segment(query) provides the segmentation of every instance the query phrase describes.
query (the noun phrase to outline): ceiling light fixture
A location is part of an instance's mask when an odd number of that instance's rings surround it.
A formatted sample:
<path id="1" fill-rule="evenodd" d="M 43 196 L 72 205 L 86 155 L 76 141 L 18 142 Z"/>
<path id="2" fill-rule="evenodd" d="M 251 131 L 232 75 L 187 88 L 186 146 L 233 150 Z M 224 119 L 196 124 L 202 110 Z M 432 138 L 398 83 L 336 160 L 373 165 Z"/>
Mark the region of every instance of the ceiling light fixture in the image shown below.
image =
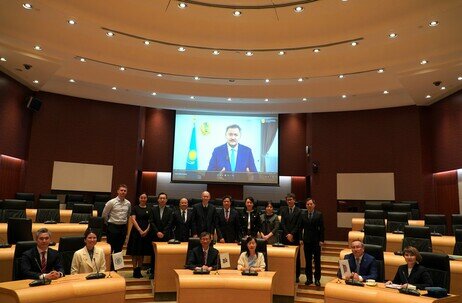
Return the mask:
<path id="1" fill-rule="evenodd" d="M 425 60 L 421 60 L 420 63 L 422 65 L 424 65 L 428 63 L 428 61 L 424 59 Z"/>
<path id="2" fill-rule="evenodd" d="M 429 25 L 430 27 L 434 27 L 440 24 L 439 23 L 437 20 L 434 20 L 430 22 Z"/>
<path id="3" fill-rule="evenodd" d="M 347 98 L 347 95 L 342 95 L 343 100 L 344 99 Z"/>
<path id="4" fill-rule="evenodd" d="M 35 84 L 38 84 L 40 82 L 37 80 L 33 80 L 34 85 Z"/>
<path id="5" fill-rule="evenodd" d="M 389 91 L 385 90 L 384 89 L 383 94 L 387 95 L 385 94 L 389 94 Z"/>
<path id="6" fill-rule="evenodd" d="M 278 55 L 282 56 L 285 55 L 285 51 L 280 51 L 279 50 Z"/>
<path id="7" fill-rule="evenodd" d="M 447 87 L 443 86 L 442 85 L 441 90 L 446 90 L 446 88 Z"/>
<path id="8" fill-rule="evenodd" d="M 338 77 L 339 79 L 343 79 L 344 77 L 343 73 L 342 75 L 341 73 Z"/>
<path id="9" fill-rule="evenodd" d="M 303 98 L 302 101 L 307 101 L 307 98 Z"/>
<path id="10" fill-rule="evenodd" d="M 298 78 L 297 82 L 298 81 L 299 82 L 303 82 L 303 78 Z"/>
<path id="11" fill-rule="evenodd" d="M 113 37 L 114 35 L 114 33 L 109 31 L 110 32 L 108 32 L 105 34 L 109 37 Z"/>
<path id="12" fill-rule="evenodd" d="M 125 71 L 125 67 L 121 67 L 123 66 L 119 67 L 120 72 L 121 71 Z"/>
<path id="13" fill-rule="evenodd" d="M 238 10 L 236 10 L 233 12 L 233 16 L 237 17 L 240 16 L 241 16 L 242 12 Z"/>
<path id="14" fill-rule="evenodd" d="M 227 101 L 232 101 L 232 98 L 227 98 Z"/>
<path id="15" fill-rule="evenodd" d="M 163 77 L 163 76 L 160 72 L 159 74 L 158 72 L 157 77 Z"/>
<path id="16" fill-rule="evenodd" d="M 195 75 L 194 80 L 198 81 L 199 79 L 200 81 L 200 77 L 196 76 Z"/>
<path id="17" fill-rule="evenodd" d="M 146 40 L 144 42 L 145 45 L 150 45 L 150 41 Z"/>
<path id="18" fill-rule="evenodd" d="M 2 57 L 1 56 L 0 61 L 6 62 L 8 60 L 6 58 Z"/>
<path id="19" fill-rule="evenodd" d="M 73 79 L 69 79 L 70 84 L 71 83 L 75 83 L 76 81 Z"/>
<path id="20" fill-rule="evenodd" d="M 460 76 L 457 78 L 459 82 L 460 81 L 462 80 L 462 76 Z M 6 61 L 6 60 L 5 59 L 5 61 Z"/>
<path id="21" fill-rule="evenodd" d="M 315 53 L 319 53 L 320 51 L 320 49 L 317 49 L 317 48 L 312 51 Z"/>
<path id="22" fill-rule="evenodd" d="M 265 83 L 269 83 L 270 81 L 270 79 L 265 79 Z"/>
<path id="23" fill-rule="evenodd" d="M 428 95 L 424 98 L 429 99 L 431 98 L 431 95 Z"/>
<path id="24" fill-rule="evenodd" d="M 384 71 L 384 69 L 382 68 L 380 69 L 378 69 L 377 72 L 379 73 L 383 73 Z"/>
<path id="25" fill-rule="evenodd" d="M 185 52 L 186 50 L 187 49 L 183 47 L 179 47 L 178 50 L 180 52 Z"/>
<path id="26" fill-rule="evenodd" d="M 117 87 L 113 86 L 115 87 L 112 87 L 112 90 L 117 90 Z"/>
<path id="27" fill-rule="evenodd" d="M 270 100 L 267 98 L 266 97 L 264 101 L 267 102 Z"/>
<path id="28" fill-rule="evenodd" d="M 179 8 L 181 9 L 185 9 L 187 6 L 187 4 L 183 2 L 180 2 L 178 5 Z"/>
<path id="29" fill-rule="evenodd" d="M 247 51 L 246 50 L 245 55 L 249 57 L 252 56 L 253 56 L 253 52 L 249 51 Z"/>
<path id="30" fill-rule="evenodd" d="M 37 46 L 34 46 L 34 50 L 41 51 L 42 49 L 39 45 L 35 45 Z"/>
<path id="31" fill-rule="evenodd" d="M 301 6 L 298 6 L 294 8 L 294 11 L 297 13 L 299 13 L 303 11 L 305 9 Z"/>
<path id="32" fill-rule="evenodd" d="M 394 33 L 390 33 L 389 36 L 389 38 L 393 39 L 399 36 L 397 35 L 399 34 Z"/>
<path id="33" fill-rule="evenodd" d="M 215 54 L 215 56 L 220 54 L 220 51 L 216 50 L 215 49 L 212 53 L 214 56 Z"/>
<path id="34" fill-rule="evenodd" d="M 81 62 L 85 63 L 86 61 L 86 59 L 84 58 L 80 58 L 80 62 Z"/>
<path id="35" fill-rule="evenodd" d="M 195 99 L 195 97 L 194 96 L 190 96 L 190 99 Z"/>
<path id="36" fill-rule="evenodd" d="M 69 23 L 67 24 L 74 25 L 76 24 L 76 21 L 72 19 L 69 19 L 67 22 Z"/>
<path id="37" fill-rule="evenodd" d="M 357 46 L 359 43 L 355 41 L 350 44 L 353 46 Z"/>
<path id="38" fill-rule="evenodd" d="M 31 4 L 29 3 L 26 3 L 22 4 L 23 8 L 28 9 L 29 10 L 33 8 Z"/>
<path id="39" fill-rule="evenodd" d="M 156 96 L 158 94 L 156 92 L 152 92 L 151 94 L 152 96 Z"/>

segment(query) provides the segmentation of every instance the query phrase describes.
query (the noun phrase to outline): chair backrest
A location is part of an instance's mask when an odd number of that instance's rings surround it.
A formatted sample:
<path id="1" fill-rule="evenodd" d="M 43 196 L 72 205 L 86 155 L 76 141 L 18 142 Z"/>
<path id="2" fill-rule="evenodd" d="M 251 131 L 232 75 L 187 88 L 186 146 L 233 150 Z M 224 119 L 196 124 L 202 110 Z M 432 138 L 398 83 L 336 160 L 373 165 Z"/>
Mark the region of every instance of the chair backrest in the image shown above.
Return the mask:
<path id="1" fill-rule="evenodd" d="M 104 223 L 104 219 L 101 217 L 90 217 L 89 219 L 88 228 L 90 228 L 95 232 L 97 237 L 97 241 L 100 241 L 103 234 Z"/>
<path id="2" fill-rule="evenodd" d="M 60 255 L 63 268 L 64 268 L 65 274 L 70 274 L 70 270 L 73 256 L 75 252 L 85 246 L 84 237 L 82 236 L 66 236 L 60 238 L 58 251 Z"/>
<path id="3" fill-rule="evenodd" d="M 453 254 L 456 255 L 462 255 L 462 228 L 460 229 L 456 229 L 454 233 L 455 237 L 455 244 Z"/>
<path id="4" fill-rule="evenodd" d="M 102 215 L 102 213 L 104 209 L 105 205 L 108 202 L 104 202 L 100 201 L 99 202 L 95 202 L 93 205 L 95 210 L 97 210 L 97 213 L 100 218 Z"/>
<path id="5" fill-rule="evenodd" d="M 366 253 L 372 256 L 376 259 L 377 265 L 378 276 L 376 280 L 378 282 L 384 282 L 385 278 L 385 270 L 384 255 L 382 247 L 378 245 L 364 244 L 365 253 Z"/>
<path id="6" fill-rule="evenodd" d="M 102 202 L 106 203 L 107 202 L 111 199 L 111 195 L 109 194 L 95 194 L 93 198 L 93 202 Z"/>
<path id="7" fill-rule="evenodd" d="M 386 230 L 385 226 L 381 225 L 375 225 L 365 224 L 364 227 L 364 244 L 371 244 L 380 246 L 385 252 L 386 250 Z"/>
<path id="8" fill-rule="evenodd" d="M 74 204 L 74 205 L 71 216 L 70 223 L 78 223 L 82 221 L 89 221 L 89 218 L 92 216 L 93 206 L 92 204 Z"/>
<path id="9" fill-rule="evenodd" d="M 147 198 L 147 203 L 151 203 L 153 204 L 157 203 L 158 199 L 159 198 L 155 195 L 148 195 Z"/>
<path id="10" fill-rule="evenodd" d="M 268 271 L 269 265 L 268 267 L 267 248 L 267 243 L 265 240 L 258 238 L 256 240 L 257 243 L 256 252 L 260 252 L 263 253 L 265 262 L 265 271 Z M 245 251 L 246 251 L 246 242 L 245 244 L 246 238 L 242 238 L 241 241 L 241 253 Z"/>
<path id="11" fill-rule="evenodd" d="M 188 240 L 188 245 L 186 257 L 185 264 L 186 265 L 188 264 L 186 263 L 188 258 L 189 252 L 196 247 L 201 246 L 200 239 L 201 238 L 195 237 L 190 237 Z"/>
<path id="12" fill-rule="evenodd" d="M 408 246 L 414 246 L 420 252 L 432 252 L 432 248 L 430 231 L 429 227 L 411 226 L 404 226 L 404 232 L 403 249 Z"/>
<path id="13" fill-rule="evenodd" d="M 37 206 L 37 209 L 60 209 L 60 201 L 57 199 L 39 199 Z"/>
<path id="14" fill-rule="evenodd" d="M 424 216 L 425 222 L 425 226 L 429 227 L 431 232 L 446 234 L 446 216 L 442 214 L 427 214 Z"/>
<path id="15" fill-rule="evenodd" d="M 12 199 L 4 199 L 0 206 L 2 209 L 19 210 L 25 210 L 27 206 L 27 202 L 26 200 Z"/>
<path id="16" fill-rule="evenodd" d="M 365 210 L 383 210 L 382 206 L 382 202 L 374 201 L 366 201 L 364 207 Z"/>
<path id="17" fill-rule="evenodd" d="M 21 259 L 24 252 L 34 247 L 38 244 L 34 241 L 20 241 L 16 243 L 14 252 L 13 265 L 12 280 L 19 280 L 23 279 L 20 266 L 21 266 Z"/>
<path id="18" fill-rule="evenodd" d="M 60 222 L 60 201 L 56 199 L 40 199 L 37 206 L 38 210 L 37 211 L 36 218 L 35 222 L 40 223 L 46 222 L 47 221 L 51 221 Z"/>
<path id="19" fill-rule="evenodd" d="M 365 220 L 365 224 L 381 225 L 385 225 L 385 212 L 382 210 L 365 210 L 364 216 Z"/>
<path id="20" fill-rule="evenodd" d="M 411 219 L 416 220 L 418 220 L 420 217 L 420 213 L 419 208 L 418 201 L 398 201 L 395 203 L 399 203 L 410 204 L 411 206 Z"/>
<path id="21" fill-rule="evenodd" d="M 388 213 L 387 226 L 387 232 L 399 231 L 403 231 L 404 230 L 404 226 L 408 224 L 408 214 L 403 212 L 390 212 Z"/>
<path id="22" fill-rule="evenodd" d="M 58 199 L 57 194 L 53 194 L 49 193 L 47 194 L 41 194 L 39 195 L 39 199 Z"/>
<path id="23" fill-rule="evenodd" d="M 84 195 L 82 194 L 70 194 L 66 195 L 66 202 L 72 201 L 73 202 L 84 202 Z"/>
<path id="24" fill-rule="evenodd" d="M 411 219 L 412 216 L 411 211 L 411 205 L 406 203 L 393 203 L 392 212 L 403 212 L 407 214 L 408 215 L 408 219 Z"/>
<path id="25" fill-rule="evenodd" d="M 7 240 L 9 244 L 15 244 L 20 241 L 29 241 L 33 240 L 32 231 L 32 220 L 27 218 L 9 218 L 7 225 Z"/>
<path id="26" fill-rule="evenodd" d="M 24 200 L 27 201 L 27 208 L 33 208 L 34 203 L 35 201 L 35 197 L 34 193 L 16 193 L 15 198 L 16 199 L 20 200 Z"/>
<path id="27" fill-rule="evenodd" d="M 455 230 L 458 229 L 462 229 L 462 214 L 452 214 L 451 217 L 452 230 L 453 234 L 455 234 Z"/>
<path id="28" fill-rule="evenodd" d="M 448 290 L 448 294 L 450 291 L 450 263 L 449 256 L 445 254 L 441 254 L 425 252 L 421 252 L 422 260 L 420 263 L 423 266 L 428 270 L 431 276 L 433 282 L 433 286 L 442 287 Z"/>

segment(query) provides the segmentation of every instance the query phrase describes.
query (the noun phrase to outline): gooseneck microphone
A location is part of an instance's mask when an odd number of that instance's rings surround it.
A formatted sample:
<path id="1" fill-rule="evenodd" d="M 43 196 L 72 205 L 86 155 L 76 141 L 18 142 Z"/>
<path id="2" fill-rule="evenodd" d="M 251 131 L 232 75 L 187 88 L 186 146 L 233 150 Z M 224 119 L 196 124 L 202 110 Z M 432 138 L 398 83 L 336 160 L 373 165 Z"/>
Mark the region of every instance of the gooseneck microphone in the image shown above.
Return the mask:
<path id="1" fill-rule="evenodd" d="M 98 279 L 105 278 L 106 275 L 104 273 L 100 273 L 99 271 L 99 267 L 98 267 L 94 257 L 93 256 L 92 260 L 95 265 L 96 271 L 96 273 L 92 273 L 86 276 L 86 278 L 87 280 L 92 279 Z"/>
<path id="2" fill-rule="evenodd" d="M 47 285 L 51 283 L 51 280 L 45 278 L 45 273 L 41 272 L 41 275 L 40 274 L 39 279 L 37 279 L 29 283 L 29 286 L 32 287 L 44 285 Z M 33 258 L 36 264 L 40 270 L 41 271 L 42 267 L 41 267 L 39 262 L 38 261 L 34 256 Z M 43 277 L 41 279 L 40 276 L 41 276 Z"/>
<path id="3" fill-rule="evenodd" d="M 402 271 L 405 281 L 406 287 L 404 288 L 399 289 L 399 292 L 405 294 L 417 296 L 420 296 L 420 292 L 418 290 L 414 289 L 409 289 L 409 282 L 407 278 L 405 270 Z"/>

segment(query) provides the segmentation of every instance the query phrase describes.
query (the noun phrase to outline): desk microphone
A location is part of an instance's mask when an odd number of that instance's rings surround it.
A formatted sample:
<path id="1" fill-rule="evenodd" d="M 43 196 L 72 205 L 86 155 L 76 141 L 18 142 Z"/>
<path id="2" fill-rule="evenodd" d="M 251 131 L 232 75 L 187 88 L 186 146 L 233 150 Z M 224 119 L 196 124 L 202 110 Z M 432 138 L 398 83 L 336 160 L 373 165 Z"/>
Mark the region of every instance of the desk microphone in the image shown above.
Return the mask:
<path id="1" fill-rule="evenodd" d="M 277 233 L 277 242 L 272 244 L 273 247 L 285 247 L 285 245 L 284 244 L 280 242 L 280 230 L 278 230 Z"/>
<path id="2" fill-rule="evenodd" d="M 171 244 L 181 244 L 181 241 L 180 241 L 176 239 L 175 240 L 175 236 L 176 226 L 174 226 L 172 230 L 173 230 L 173 239 L 168 240 L 168 242 L 166 243 Z"/>
<path id="3" fill-rule="evenodd" d="M 37 279 L 29 283 L 29 286 L 32 287 L 44 285 L 47 285 L 51 283 L 51 280 L 45 278 L 45 274 L 42 272 L 42 277 L 41 279 L 39 275 L 39 279 Z M 36 264 L 41 271 L 41 267 L 40 264 L 35 257 L 33 258 L 36 263 Z"/>
<path id="4" fill-rule="evenodd" d="M 54 219 L 52 214 L 50 214 L 50 220 L 47 220 L 43 223 L 46 224 L 57 224 L 57 223 Z"/>
<path id="5" fill-rule="evenodd" d="M 99 269 L 95 260 L 95 258 L 92 258 L 93 263 L 94 261 L 95 267 L 97 272 L 96 273 L 92 273 L 86 276 L 87 281 L 88 280 L 93 279 L 98 279 L 105 278 L 106 275 L 104 273 L 100 273 L 99 270 Z"/>
<path id="6" fill-rule="evenodd" d="M 405 278 L 406 287 L 404 288 L 399 289 L 399 292 L 405 294 L 416 296 L 420 296 L 420 292 L 417 290 L 413 289 L 409 289 L 409 283 L 406 275 L 405 270 L 403 270 L 404 280 Z"/>

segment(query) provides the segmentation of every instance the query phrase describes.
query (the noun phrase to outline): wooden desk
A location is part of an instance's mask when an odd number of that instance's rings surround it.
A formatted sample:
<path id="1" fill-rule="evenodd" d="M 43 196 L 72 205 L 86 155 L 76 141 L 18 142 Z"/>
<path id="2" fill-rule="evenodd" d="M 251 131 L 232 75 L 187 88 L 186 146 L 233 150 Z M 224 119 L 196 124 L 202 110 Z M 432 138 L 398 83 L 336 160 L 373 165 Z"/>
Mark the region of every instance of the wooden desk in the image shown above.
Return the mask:
<path id="1" fill-rule="evenodd" d="M 367 286 L 361 287 L 346 285 L 344 281 L 340 279 L 340 283 L 337 283 L 338 279 L 334 279 L 326 284 L 324 291 L 324 303 L 371 303 L 375 302 L 382 303 L 426 303 L 437 302 L 439 303 L 460 302 L 460 296 L 454 295 L 439 299 L 423 296 L 420 297 L 407 295 L 399 293 L 398 290 L 386 288 L 384 283 L 378 283 L 378 285 L 373 287 Z"/>
<path id="2" fill-rule="evenodd" d="M 13 261 L 15 248 L 14 244 L 11 248 L 4 248 L 0 249 L 0 282 L 11 281 L 12 277 L 13 267 Z M 102 248 L 104 252 L 105 256 L 106 264 L 106 268 L 110 268 L 110 258 L 111 248 L 109 244 L 105 242 L 98 242 L 95 246 Z M 57 243 L 56 246 L 52 246 L 53 249 L 58 250 L 59 246 L 59 243 Z"/>
<path id="3" fill-rule="evenodd" d="M 176 291 L 175 284 L 175 269 L 183 269 L 186 262 L 187 242 L 175 245 L 162 242 L 153 242 L 153 247 L 156 255 L 155 262 L 155 277 L 154 290 L 155 300 Z M 296 289 L 295 278 L 295 258 L 298 247 L 294 246 L 288 246 L 280 248 L 267 245 L 269 270 L 276 272 L 274 279 L 274 295 L 294 297 Z M 222 253 L 227 251 L 230 256 L 231 269 L 237 269 L 237 261 L 240 254 L 240 245 L 228 243 L 218 243 L 213 246 Z"/>
<path id="4" fill-rule="evenodd" d="M 440 236 L 442 237 L 435 236 L 431 236 L 432 248 L 434 253 L 452 254 L 454 249 L 455 243 L 455 236 Z M 402 250 L 402 243 L 404 238 L 404 234 L 399 234 L 387 233 L 386 236 L 387 240 L 387 244 L 386 251 L 392 252 Z M 351 241 L 358 239 L 362 241 L 364 237 L 364 233 L 359 231 L 350 231 L 348 236 L 348 240 L 351 244 Z"/>
<path id="5" fill-rule="evenodd" d="M 450 290 L 452 294 L 462 295 L 462 261 L 458 261 L 450 260 L 450 271 L 451 269 L 450 278 Z M 393 280 L 394 277 L 400 265 L 406 264 L 403 256 L 394 255 L 394 253 L 390 252 L 384 252 L 385 270 L 385 280 Z M 340 258 L 343 259 L 345 255 L 351 253 L 351 249 L 343 249 L 340 254 Z"/>
<path id="6" fill-rule="evenodd" d="M 364 226 L 365 219 L 363 218 L 352 218 L 352 230 L 355 231 L 359 231 L 363 230 Z M 425 226 L 425 221 L 423 220 L 408 220 L 408 225 L 413 226 Z M 386 218 L 385 221 L 386 222 L 387 222 Z"/>
<path id="7" fill-rule="evenodd" d="M 209 302 L 232 303 L 249 300 L 253 303 L 265 303 L 272 302 L 274 272 L 260 272 L 258 276 L 242 276 L 240 272 L 236 270 L 219 270 L 219 275 L 213 272 L 209 275 L 194 275 L 191 270 L 179 269 L 174 270 L 176 277 L 177 303 L 198 303 Z"/>
<path id="8" fill-rule="evenodd" d="M 70 223 L 70 219 L 72 212 L 72 210 L 62 209 L 60 209 L 60 221 L 63 223 Z M 36 218 L 37 209 L 26 209 L 26 217 L 32 219 L 32 222 L 35 222 Z M 97 210 L 93 210 L 93 217 L 97 217 Z"/>
<path id="9" fill-rule="evenodd" d="M 34 287 L 27 285 L 33 280 L 23 280 L 0 283 L 0 302 L 5 303 L 44 303 L 48 302 L 59 303 L 98 302 L 102 301 L 114 303 L 125 303 L 125 279 L 116 273 L 111 273 L 112 278 L 93 280 L 85 280 L 87 274 L 83 274 L 68 276 L 55 280 L 49 285 Z"/>

